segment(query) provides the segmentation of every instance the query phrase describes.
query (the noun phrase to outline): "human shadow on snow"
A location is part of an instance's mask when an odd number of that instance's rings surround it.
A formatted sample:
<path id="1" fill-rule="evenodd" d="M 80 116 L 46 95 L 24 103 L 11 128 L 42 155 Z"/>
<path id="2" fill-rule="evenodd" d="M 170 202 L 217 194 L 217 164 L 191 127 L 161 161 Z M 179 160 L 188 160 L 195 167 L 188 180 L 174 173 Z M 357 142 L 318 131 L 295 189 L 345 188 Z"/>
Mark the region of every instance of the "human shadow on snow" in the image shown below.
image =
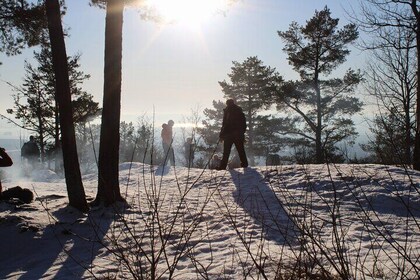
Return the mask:
<path id="1" fill-rule="evenodd" d="M 247 214 L 252 217 L 256 224 L 260 227 L 265 239 L 274 241 L 279 244 L 291 244 L 296 242 L 297 238 L 297 232 L 292 221 L 284 209 L 281 202 L 263 177 L 261 173 L 254 169 L 250 168 L 245 168 L 243 173 L 234 169 L 229 171 L 236 188 L 233 194 L 235 202 L 244 209 Z"/>

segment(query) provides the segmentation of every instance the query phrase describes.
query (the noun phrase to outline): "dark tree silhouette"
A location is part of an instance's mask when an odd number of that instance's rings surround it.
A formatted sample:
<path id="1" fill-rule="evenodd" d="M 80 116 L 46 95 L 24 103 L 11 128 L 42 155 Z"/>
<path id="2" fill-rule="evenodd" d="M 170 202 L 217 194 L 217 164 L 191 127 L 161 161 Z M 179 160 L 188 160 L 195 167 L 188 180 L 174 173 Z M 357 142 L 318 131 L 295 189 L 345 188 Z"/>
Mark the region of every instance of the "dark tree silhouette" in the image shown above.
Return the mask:
<path id="1" fill-rule="evenodd" d="M 53 60 L 53 65 L 56 81 L 56 93 L 60 114 L 60 127 L 61 127 L 63 159 L 67 190 L 69 198 L 69 204 L 79 210 L 84 212 L 88 211 L 88 207 L 82 182 L 76 146 L 75 133 L 71 103 L 71 95 L 66 51 L 63 31 L 61 21 L 60 6 L 58 0 L 45 0 L 45 6 L 48 23 L 49 36 L 51 44 L 51 48 Z"/>
<path id="2" fill-rule="evenodd" d="M 0 0 L 0 52 L 4 52 L 8 55 L 14 55 L 20 53 L 21 50 L 27 46 L 33 46 L 39 44 L 43 37 L 41 35 L 46 28 L 47 24 L 44 7 L 41 2 L 35 4 L 25 0 Z"/>
<path id="3" fill-rule="evenodd" d="M 41 148 L 41 154 L 44 155 L 46 145 L 51 146 L 51 140 L 55 141 L 53 145 L 57 150 L 60 146 L 60 138 L 59 109 L 57 103 L 55 85 L 55 77 L 53 67 L 51 49 L 49 44 L 43 43 L 40 52 L 35 51 L 34 55 L 37 65 L 32 65 L 25 61 L 25 74 L 24 83 L 19 87 L 11 85 L 16 93 L 13 94 L 14 102 L 14 107 L 7 110 L 7 114 L 12 114 L 16 119 L 21 121 L 21 124 L 9 118 L 3 116 L 7 120 L 24 129 L 36 132 Z M 72 97 L 73 120 L 76 124 L 83 122 L 87 119 L 97 115 L 99 110 L 98 104 L 92 100 L 93 96 L 84 92 L 80 86 L 90 76 L 83 73 L 80 69 L 80 55 L 76 55 L 68 58 L 68 64 L 70 84 L 70 89 Z"/>
<path id="4" fill-rule="evenodd" d="M 55 103 L 55 91 L 48 93 L 48 89 L 37 71 L 31 64 L 25 62 L 25 67 L 26 72 L 23 84 L 19 87 L 13 86 L 14 94 L 12 94 L 14 101 L 14 107 L 7 109 L 7 113 L 13 115 L 15 119 L 19 120 L 21 123 L 2 115 L 1 116 L 17 126 L 36 133 L 38 142 L 39 142 L 41 151 L 41 159 L 44 160 L 45 150 L 46 143 L 49 137 L 53 135 L 54 131 L 54 111 L 53 106 Z M 49 73 L 53 76 L 53 73 Z"/>
<path id="5" fill-rule="evenodd" d="M 98 205 L 102 203 L 109 205 L 117 201 L 124 201 L 120 193 L 119 178 L 119 171 L 118 167 L 119 163 L 119 152 L 120 138 L 119 131 L 121 108 L 121 83 L 122 79 L 121 75 L 122 69 L 122 33 L 124 4 L 124 0 L 108 0 L 106 4 L 105 37 L 105 48 L 104 87 L 103 104 L 98 167 L 98 190 L 96 198 L 93 204 Z"/>

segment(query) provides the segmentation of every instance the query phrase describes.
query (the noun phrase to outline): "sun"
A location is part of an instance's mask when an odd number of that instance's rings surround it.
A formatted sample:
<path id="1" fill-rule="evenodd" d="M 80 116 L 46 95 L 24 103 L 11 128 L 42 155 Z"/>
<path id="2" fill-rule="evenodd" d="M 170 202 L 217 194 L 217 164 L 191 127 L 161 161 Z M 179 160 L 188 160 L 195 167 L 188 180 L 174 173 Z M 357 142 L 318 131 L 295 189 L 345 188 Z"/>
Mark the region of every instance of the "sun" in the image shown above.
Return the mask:
<path id="1" fill-rule="evenodd" d="M 163 22 L 168 23 L 181 23 L 193 27 L 199 26 L 212 16 L 218 12 L 222 12 L 227 9 L 229 0 L 147 0 L 146 5 L 152 10 L 156 12 Z"/>

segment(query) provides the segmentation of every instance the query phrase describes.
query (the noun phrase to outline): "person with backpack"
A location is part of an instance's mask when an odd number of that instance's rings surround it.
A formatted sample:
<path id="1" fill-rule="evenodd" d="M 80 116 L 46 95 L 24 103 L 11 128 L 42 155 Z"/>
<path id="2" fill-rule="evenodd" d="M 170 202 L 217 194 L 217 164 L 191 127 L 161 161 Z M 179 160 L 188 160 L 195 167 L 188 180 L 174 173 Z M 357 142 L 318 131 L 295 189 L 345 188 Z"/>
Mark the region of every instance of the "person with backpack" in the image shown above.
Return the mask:
<path id="1" fill-rule="evenodd" d="M 21 156 L 25 159 L 27 159 L 28 164 L 33 166 L 37 164 L 39 160 L 40 152 L 34 136 L 31 135 L 28 142 L 24 143 L 24 144 L 21 149 Z"/>
<path id="2" fill-rule="evenodd" d="M 173 133 L 172 129 L 174 125 L 174 121 L 173 120 L 169 120 L 167 124 L 166 123 L 162 124 L 162 129 L 161 133 L 163 150 L 164 150 L 164 159 L 163 166 L 165 166 L 169 158 L 169 160 L 172 166 L 175 166 L 175 162 L 174 151 L 172 146 L 173 142 Z"/>
<path id="3" fill-rule="evenodd" d="M 228 99 L 226 102 L 226 107 L 224 110 L 222 126 L 221 131 L 219 136 L 220 140 L 224 142 L 223 146 L 224 148 L 223 152 L 223 156 L 218 170 L 225 170 L 227 166 L 232 146 L 234 143 L 237 150 L 241 163 L 241 167 L 245 168 L 248 167 L 248 163 L 245 151 L 244 144 L 245 140 L 246 122 L 245 116 L 242 110 L 242 108 L 235 104 L 234 99 Z"/>

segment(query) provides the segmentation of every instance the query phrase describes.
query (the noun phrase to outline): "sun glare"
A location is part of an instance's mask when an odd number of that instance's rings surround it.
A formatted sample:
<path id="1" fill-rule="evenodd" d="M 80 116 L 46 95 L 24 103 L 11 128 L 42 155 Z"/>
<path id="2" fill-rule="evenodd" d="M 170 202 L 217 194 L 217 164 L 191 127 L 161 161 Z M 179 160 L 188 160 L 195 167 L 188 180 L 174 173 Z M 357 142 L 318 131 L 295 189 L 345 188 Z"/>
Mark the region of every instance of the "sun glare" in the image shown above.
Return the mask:
<path id="1" fill-rule="evenodd" d="M 207 20 L 213 15 L 218 12 L 226 10 L 228 5 L 228 0 L 147 0 L 147 6 L 153 10 L 161 17 L 164 22 L 169 23 L 173 22 L 182 23 L 192 27 L 202 24 L 203 22 Z"/>

